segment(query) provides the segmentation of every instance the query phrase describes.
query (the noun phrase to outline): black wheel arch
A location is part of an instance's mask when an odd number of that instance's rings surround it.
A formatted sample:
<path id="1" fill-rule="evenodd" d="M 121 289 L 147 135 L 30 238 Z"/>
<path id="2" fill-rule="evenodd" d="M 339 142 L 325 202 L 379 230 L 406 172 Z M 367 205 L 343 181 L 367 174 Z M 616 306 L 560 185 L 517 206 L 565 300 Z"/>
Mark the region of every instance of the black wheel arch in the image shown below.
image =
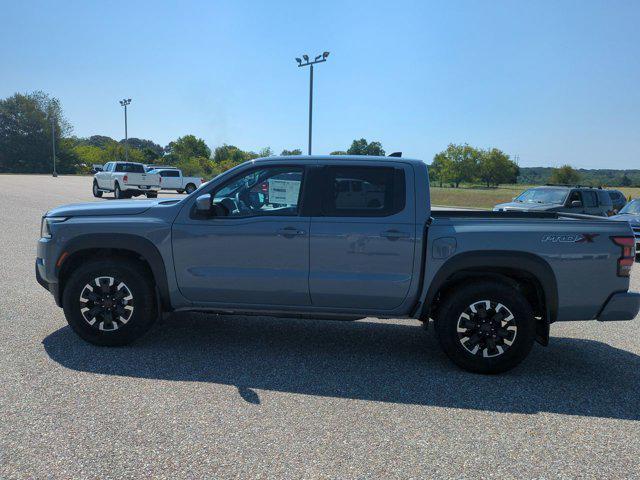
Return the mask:
<path id="1" fill-rule="evenodd" d="M 427 318 L 437 310 L 440 298 L 457 285 L 464 281 L 490 279 L 505 283 L 522 290 L 534 309 L 542 318 L 545 325 L 541 326 L 541 342 L 545 342 L 544 336 L 548 336 L 548 325 L 557 319 L 558 303 L 558 292 L 555 274 L 547 262 L 539 256 L 524 252 L 502 251 L 479 251 L 461 253 L 447 260 L 437 272 L 428 289 L 422 310 L 419 318 Z"/>
<path id="2" fill-rule="evenodd" d="M 86 234 L 74 238 L 66 244 L 61 255 L 63 260 L 57 268 L 57 274 L 59 285 L 56 301 L 62 307 L 63 292 L 66 280 L 76 266 L 86 260 L 100 257 L 107 258 L 111 257 L 126 258 L 139 262 L 148 272 L 155 284 L 162 309 L 166 311 L 172 311 L 170 299 L 166 270 L 162 256 L 153 243 L 147 239 L 133 234 Z"/>

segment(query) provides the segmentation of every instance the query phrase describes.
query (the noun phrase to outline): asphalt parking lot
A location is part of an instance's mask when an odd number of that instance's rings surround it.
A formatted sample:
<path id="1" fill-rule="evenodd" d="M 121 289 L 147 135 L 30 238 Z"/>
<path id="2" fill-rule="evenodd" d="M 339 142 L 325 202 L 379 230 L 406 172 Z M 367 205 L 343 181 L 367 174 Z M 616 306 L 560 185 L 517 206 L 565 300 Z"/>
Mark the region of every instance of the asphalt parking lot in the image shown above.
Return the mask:
<path id="1" fill-rule="evenodd" d="M 0 175 L 1 262 L 0 303 L 0 478 L 144 477 L 173 478 L 427 478 L 432 477 L 515 478 L 637 478 L 640 465 L 640 337 L 638 320 L 617 323 L 579 322 L 553 325 L 550 347 L 537 346 L 522 366 L 502 376 L 476 376 L 457 369 L 441 353 L 432 335 L 416 322 L 401 320 L 342 322 L 179 314 L 160 323 L 144 339 L 129 347 L 110 349 L 88 345 L 72 334 L 52 297 L 36 283 L 33 265 L 41 215 L 49 208 L 66 203 L 91 200 L 91 178 Z M 631 284 L 640 289 L 640 269 L 635 266 Z"/>

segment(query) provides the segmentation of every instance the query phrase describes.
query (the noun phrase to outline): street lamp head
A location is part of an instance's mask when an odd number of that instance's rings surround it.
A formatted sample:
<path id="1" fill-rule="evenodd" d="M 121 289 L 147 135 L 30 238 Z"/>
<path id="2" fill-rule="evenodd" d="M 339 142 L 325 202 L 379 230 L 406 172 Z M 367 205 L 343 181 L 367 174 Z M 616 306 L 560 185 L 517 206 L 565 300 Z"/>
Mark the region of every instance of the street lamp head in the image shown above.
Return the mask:
<path id="1" fill-rule="evenodd" d="M 309 60 L 309 56 L 305 54 L 304 56 L 303 54 L 303 58 L 307 63 Z"/>
<path id="2" fill-rule="evenodd" d="M 296 57 L 295 59 L 298 64 L 301 64 L 302 62 L 302 60 L 300 58 Z"/>
<path id="3" fill-rule="evenodd" d="M 326 51 L 325 52 L 324 51 L 322 55 L 323 59 L 325 59 L 326 60 L 330 53 L 331 52 Z"/>
<path id="4" fill-rule="evenodd" d="M 131 103 L 131 99 L 124 99 L 119 101 L 120 105 L 123 106 L 129 105 Z"/>

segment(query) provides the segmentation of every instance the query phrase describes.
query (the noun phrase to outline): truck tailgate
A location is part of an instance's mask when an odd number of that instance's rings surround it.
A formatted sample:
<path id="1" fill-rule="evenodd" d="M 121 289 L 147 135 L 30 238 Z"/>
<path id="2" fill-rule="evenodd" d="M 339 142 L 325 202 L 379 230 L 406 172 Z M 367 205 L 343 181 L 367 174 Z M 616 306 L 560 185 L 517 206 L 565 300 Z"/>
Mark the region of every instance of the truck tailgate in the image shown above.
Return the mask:
<path id="1" fill-rule="evenodd" d="M 127 173 L 127 185 L 140 186 L 160 186 L 160 174 L 140 173 Z"/>

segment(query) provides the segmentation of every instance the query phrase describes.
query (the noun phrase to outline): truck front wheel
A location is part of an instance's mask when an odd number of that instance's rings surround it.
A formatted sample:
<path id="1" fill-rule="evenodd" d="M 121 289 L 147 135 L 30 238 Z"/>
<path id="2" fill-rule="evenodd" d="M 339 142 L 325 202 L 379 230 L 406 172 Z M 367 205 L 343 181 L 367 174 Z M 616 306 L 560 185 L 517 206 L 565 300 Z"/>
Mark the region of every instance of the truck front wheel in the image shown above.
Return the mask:
<path id="1" fill-rule="evenodd" d="M 107 346 L 116 346 L 128 344 L 140 337 L 150 328 L 156 318 L 155 294 L 149 280 L 137 265 L 131 261 L 123 260 L 105 260 L 88 261 L 73 271 L 66 283 L 63 294 L 63 304 L 65 316 L 72 329 L 82 338 L 92 344 Z"/>
<path id="2" fill-rule="evenodd" d="M 497 282 L 477 282 L 455 289 L 449 293 L 438 310 L 435 321 L 435 330 L 441 346 L 450 359 L 462 368 L 472 372 L 490 374 L 505 372 L 519 364 L 529 354 L 535 339 L 535 321 L 530 304 L 520 292 L 511 286 Z"/>

